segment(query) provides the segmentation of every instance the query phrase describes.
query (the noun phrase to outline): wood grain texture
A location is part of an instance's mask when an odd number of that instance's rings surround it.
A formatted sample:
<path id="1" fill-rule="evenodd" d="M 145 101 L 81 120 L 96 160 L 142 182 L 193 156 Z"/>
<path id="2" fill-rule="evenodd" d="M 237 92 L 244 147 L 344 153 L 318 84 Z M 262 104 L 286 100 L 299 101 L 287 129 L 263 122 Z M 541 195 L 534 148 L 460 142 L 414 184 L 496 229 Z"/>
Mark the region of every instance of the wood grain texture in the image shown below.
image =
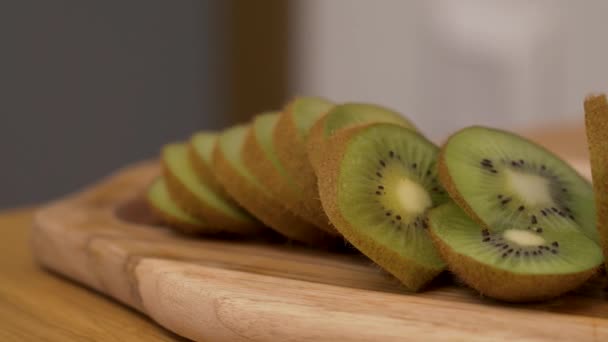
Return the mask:
<path id="1" fill-rule="evenodd" d="M 334 254 L 295 246 L 274 245 L 270 243 L 187 238 L 155 225 L 139 197 L 142 190 L 159 172 L 157 165 L 148 163 L 129 168 L 84 192 L 51 204 L 38 212 L 35 218 L 32 246 L 39 263 L 113 298 L 147 315 L 173 332 L 194 340 L 221 341 L 284 341 L 455 340 L 472 341 L 479 340 L 602 341 L 608 339 L 608 302 L 603 279 L 596 279 L 577 292 L 549 302 L 523 305 L 508 305 L 482 298 L 469 289 L 459 286 L 447 275 L 438 280 L 428 291 L 417 294 L 408 293 L 393 279 L 359 255 Z M 97 320 L 98 308 L 90 304 L 91 316 L 70 318 L 77 320 Z M 120 327 L 121 320 L 112 321 Z M 81 304 L 75 299 L 74 307 Z"/>
<path id="2" fill-rule="evenodd" d="M 42 270 L 34 263 L 28 244 L 34 212 L 33 209 L 0 212 L 0 231 L 2 235 L 0 242 L 0 341 L 6 342 L 19 341 L 77 341 L 81 340 L 126 341 L 174 341 L 183 339 L 159 326 L 144 316 L 110 301 L 106 298 L 75 283 Z"/>

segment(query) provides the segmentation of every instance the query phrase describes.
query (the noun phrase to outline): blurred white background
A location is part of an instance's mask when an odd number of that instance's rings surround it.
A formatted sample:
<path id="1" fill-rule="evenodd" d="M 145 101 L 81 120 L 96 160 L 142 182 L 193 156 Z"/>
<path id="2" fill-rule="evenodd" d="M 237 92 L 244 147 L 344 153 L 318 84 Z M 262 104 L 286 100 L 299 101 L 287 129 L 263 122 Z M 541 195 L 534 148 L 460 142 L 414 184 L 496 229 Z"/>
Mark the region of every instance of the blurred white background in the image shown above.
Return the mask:
<path id="1" fill-rule="evenodd" d="M 608 90 L 608 46 L 604 37 L 608 29 L 608 1 L 597 0 L 577 1 L 554 1 L 414 0 L 410 1 L 390 0 L 371 1 L 361 0 L 297 0 L 292 8 L 294 37 L 290 42 L 293 93 L 320 94 L 339 102 L 352 100 L 376 102 L 396 109 L 413 119 L 428 136 L 440 141 L 450 132 L 465 125 L 480 124 L 515 129 L 534 126 L 553 125 L 559 122 L 581 123 L 583 97 L 588 93 Z"/>

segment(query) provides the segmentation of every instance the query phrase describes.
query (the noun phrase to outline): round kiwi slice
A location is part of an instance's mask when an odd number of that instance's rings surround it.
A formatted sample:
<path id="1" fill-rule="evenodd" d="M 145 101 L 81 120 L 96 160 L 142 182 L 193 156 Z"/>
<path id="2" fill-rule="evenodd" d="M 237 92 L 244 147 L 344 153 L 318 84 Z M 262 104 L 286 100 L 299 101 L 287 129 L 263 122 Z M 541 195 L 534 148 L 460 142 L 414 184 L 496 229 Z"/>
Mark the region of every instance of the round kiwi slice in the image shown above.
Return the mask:
<path id="1" fill-rule="evenodd" d="M 204 131 L 194 134 L 191 138 L 188 147 L 190 161 L 200 181 L 206 184 L 214 191 L 223 197 L 230 198 L 223 187 L 219 182 L 215 176 L 212 169 L 212 158 L 213 150 L 217 141 L 218 136 L 217 132 Z"/>
<path id="2" fill-rule="evenodd" d="M 596 273 L 598 267 L 602 262 L 602 255 L 598 245 L 579 231 L 567 228 L 559 229 L 523 228 L 517 225 L 507 226 L 491 231 L 480 226 L 469 217 L 455 203 L 448 203 L 431 210 L 429 217 L 430 231 L 434 241 L 449 268 L 465 282 L 482 294 L 501 300 L 516 302 L 548 299 L 577 288 Z"/>
<path id="3" fill-rule="evenodd" d="M 265 230 L 264 226 L 228 198 L 223 197 L 214 191 L 197 177 L 188 156 L 188 147 L 184 144 L 174 143 L 163 147 L 162 154 L 163 176 L 166 181 L 169 193 L 178 205 L 186 212 L 203 220 L 213 227 L 229 232 L 244 235 L 251 235 L 258 234 Z"/>
<path id="4" fill-rule="evenodd" d="M 374 104 L 356 103 L 347 103 L 335 106 L 312 126 L 306 143 L 308 158 L 314 170 L 322 159 L 325 152 L 325 145 L 332 144 L 331 138 L 336 132 L 348 128 L 375 122 L 383 122 L 392 123 L 415 130 L 415 126 L 406 118 L 397 112 Z"/>
<path id="5" fill-rule="evenodd" d="M 149 207 L 152 209 L 153 213 L 157 216 L 164 222 L 170 226 L 181 232 L 193 234 L 194 233 L 217 233 L 217 230 L 207 225 L 202 221 L 184 211 L 173 201 L 168 192 L 165 180 L 161 177 L 157 177 L 148 188 L 145 197 Z"/>
<path id="6" fill-rule="evenodd" d="M 329 239 L 326 233 L 287 210 L 280 201 L 274 198 L 269 191 L 251 172 L 245 165 L 242 158 L 242 154 L 247 133 L 249 126 L 235 126 L 225 131 L 220 136 L 213 155 L 213 168 L 216 176 L 228 193 L 245 208 L 268 226 L 290 239 L 321 247 L 328 247 L 334 244 L 333 239 Z"/>
<path id="7" fill-rule="evenodd" d="M 259 114 L 254 120 L 249 129 L 246 137 L 242 153 L 244 163 L 254 176 L 270 193 L 275 199 L 279 200 L 288 210 L 301 217 L 305 220 L 334 235 L 338 234 L 336 230 L 330 227 L 328 218 L 320 222 L 323 226 L 316 223 L 314 214 L 307 210 L 304 199 L 301 195 L 301 189 L 294 181 L 285 170 L 282 164 L 278 159 L 273 142 L 273 132 L 279 118 L 279 113 L 275 112 Z"/>
<path id="8" fill-rule="evenodd" d="M 586 132 L 590 154 L 591 168 L 597 212 L 596 223 L 600 241 L 606 260 L 608 260 L 608 102 L 604 94 L 596 96 L 591 96 L 586 99 L 584 104 L 585 110 Z"/>
<path id="9" fill-rule="evenodd" d="M 419 290 L 443 270 L 445 266 L 428 235 L 427 210 L 448 200 L 447 195 L 438 183 L 436 165 L 439 149 L 430 142 L 412 130 L 390 123 L 375 123 L 342 131 L 336 135 L 335 143 L 327 146 L 324 159 L 318 169 L 320 195 L 323 206 L 334 225 L 345 238 L 367 256 L 396 277 L 410 290 Z"/>
<path id="10" fill-rule="evenodd" d="M 324 212 L 319 199 L 316 176 L 308 159 L 305 142 L 314 123 L 333 107 L 332 103 L 324 99 L 315 97 L 298 97 L 289 103 L 279 117 L 273 132 L 273 145 L 279 161 L 284 168 L 286 174 L 294 181 L 298 188 L 297 196 L 299 205 L 305 213 L 301 215 L 329 233 L 335 231 Z"/>
<path id="11" fill-rule="evenodd" d="M 517 135 L 499 130 L 481 127 L 470 127 L 462 130 L 450 137 L 442 150 L 439 163 L 439 171 L 441 182 L 454 200 L 478 223 L 491 229 L 501 230 L 515 226 L 519 227 L 538 226 L 545 228 L 554 227 L 570 227 L 579 229 L 594 241 L 599 241 L 595 225 L 595 208 L 592 186 L 570 166 L 545 149 Z"/>

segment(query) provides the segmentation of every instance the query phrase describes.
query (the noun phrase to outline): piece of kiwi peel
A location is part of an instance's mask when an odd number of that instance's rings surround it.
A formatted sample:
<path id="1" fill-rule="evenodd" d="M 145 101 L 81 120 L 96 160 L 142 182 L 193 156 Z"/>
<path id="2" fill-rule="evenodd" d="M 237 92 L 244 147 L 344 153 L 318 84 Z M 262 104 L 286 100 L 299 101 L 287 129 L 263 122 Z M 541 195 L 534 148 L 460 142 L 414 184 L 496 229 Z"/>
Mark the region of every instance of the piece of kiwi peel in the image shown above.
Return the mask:
<path id="1" fill-rule="evenodd" d="M 248 169 L 263 186 L 269 190 L 271 196 L 273 196 L 277 202 L 279 201 L 291 212 L 320 229 L 333 236 L 338 235 L 337 231 L 326 224 L 323 227 L 315 222 L 315 214 L 309 210 L 305 204 L 305 200 L 302 196 L 300 187 L 298 187 L 288 174 L 277 169 L 264 149 L 259 140 L 256 133 L 254 122 L 248 130 L 242 152 L 243 162 Z M 277 113 L 265 113 L 264 115 L 274 115 Z M 258 120 L 260 116 L 254 120 Z"/>
<path id="2" fill-rule="evenodd" d="M 430 235 L 443 260 L 447 261 L 448 269 L 481 294 L 497 299 L 510 302 L 520 302 L 539 301 L 554 298 L 568 291 L 579 287 L 596 274 L 598 269 L 594 268 L 576 273 L 561 275 L 530 275 L 514 274 L 482 263 L 468 256 L 457 253 L 447 244 L 434 233 L 434 228 L 431 221 L 429 227 Z"/>
<path id="3" fill-rule="evenodd" d="M 309 245 L 322 248 L 330 248 L 335 247 L 335 243 L 334 239 L 328 239 L 326 233 L 288 211 L 282 204 L 270 197 L 267 190 L 245 178 L 240 173 L 225 156 L 219 142 L 215 147 L 213 154 L 213 167 L 214 173 L 227 192 L 245 208 L 261 221 L 280 234 L 291 240 L 302 242 Z M 235 126 L 229 129 L 237 129 L 243 126 Z"/>
<path id="4" fill-rule="evenodd" d="M 438 159 L 438 174 L 440 183 L 455 203 L 476 223 L 480 225 L 480 229 L 484 228 L 493 231 L 492 227 L 482 220 L 468 203 L 462 196 L 456 187 L 449 171 L 445 157 L 446 151 L 446 147 L 449 143 L 451 139 L 455 137 L 460 130 L 449 137 L 441 147 Z M 571 168 L 582 179 L 585 179 L 577 171 L 559 157 L 541 145 L 531 141 L 528 139 L 510 132 L 504 131 L 500 131 L 503 133 L 509 134 L 516 138 L 527 141 L 535 146 L 544 153 L 552 155 L 561 160 L 562 160 L 563 164 Z M 496 130 L 496 129 L 480 126 L 471 126 L 467 128 L 478 128 L 490 130 Z M 580 232 L 584 234 L 582 230 Z"/>
<path id="5" fill-rule="evenodd" d="M 198 198 L 187 186 L 182 183 L 167 164 L 163 157 L 161 159 L 162 173 L 167 185 L 168 190 L 171 197 L 180 208 L 189 214 L 207 222 L 215 227 L 219 230 L 240 235 L 260 235 L 266 228 L 247 214 L 247 218 L 243 219 L 237 219 L 219 211 Z"/>
<path id="6" fill-rule="evenodd" d="M 322 159 L 318 161 L 317 173 L 318 177 L 320 197 L 325 211 L 338 231 L 354 246 L 373 261 L 398 279 L 409 291 L 420 291 L 438 275 L 442 272 L 444 268 L 437 269 L 423 266 L 387 248 L 370 238 L 365 237 L 355 230 L 341 213 L 338 201 L 338 186 L 341 162 L 347 150 L 349 141 L 360 131 L 380 123 L 370 123 L 340 130 L 332 136 L 332 143 L 327 145 Z"/>
<path id="7" fill-rule="evenodd" d="M 203 132 L 199 132 L 193 135 L 190 140 L 188 146 L 188 156 L 199 180 L 205 183 L 214 191 L 219 195 L 236 204 L 228 194 L 216 178 L 210 166 L 197 151 L 194 145 L 194 140 L 198 134 L 207 134 L 217 136 L 217 133 L 204 131 Z"/>
<path id="8" fill-rule="evenodd" d="M 594 193 L 596 205 L 596 228 L 599 234 L 600 243 L 606 263 L 608 260 L 608 102 L 605 94 L 588 96 L 584 103 L 586 130 L 591 165 Z"/>
<path id="9" fill-rule="evenodd" d="M 306 141 L 309 134 L 303 135 L 296 125 L 294 109 L 300 98 L 296 98 L 287 104 L 284 111 L 280 115 L 274 131 L 273 139 L 278 158 L 299 187 L 300 194 L 306 215 L 310 220 L 322 229 L 333 234 L 337 234 L 336 230 L 333 226 L 322 208 L 316 184 L 317 184 L 316 174 L 309 161 L 306 145 Z M 324 115 L 326 113 L 321 113 L 320 116 Z"/>
<path id="10" fill-rule="evenodd" d="M 191 216 L 191 220 L 185 220 L 170 213 L 164 208 L 159 207 L 151 197 L 150 191 L 151 187 L 155 185 L 155 183 L 160 181 L 165 182 L 165 180 L 160 177 L 152 182 L 148 187 L 148 191 L 144 197 L 148 207 L 152 212 L 152 214 L 170 227 L 179 232 L 187 234 L 213 234 L 218 233 L 218 230 L 208 227 L 203 222 L 197 223 L 193 223 L 200 220 L 184 211 L 184 214 Z M 166 186 L 166 184 L 162 186 Z"/>
<path id="11" fill-rule="evenodd" d="M 330 109 L 332 105 L 327 99 L 316 97 L 296 97 L 287 104 L 279 117 L 273 133 L 273 142 L 277 156 L 287 173 L 292 179 L 298 188 L 298 194 L 296 194 L 299 200 L 298 206 L 301 206 L 303 211 L 302 216 L 324 230 L 333 235 L 338 234 L 325 214 L 322 208 L 316 186 L 316 176 L 313 169 L 308 160 L 306 148 L 306 139 L 309 133 L 310 127 L 298 127 L 296 121 L 298 113 L 296 112 L 297 106 L 308 101 L 317 101 L 326 103 Z M 316 116 L 320 117 L 325 114 L 325 111 L 319 111 Z"/>

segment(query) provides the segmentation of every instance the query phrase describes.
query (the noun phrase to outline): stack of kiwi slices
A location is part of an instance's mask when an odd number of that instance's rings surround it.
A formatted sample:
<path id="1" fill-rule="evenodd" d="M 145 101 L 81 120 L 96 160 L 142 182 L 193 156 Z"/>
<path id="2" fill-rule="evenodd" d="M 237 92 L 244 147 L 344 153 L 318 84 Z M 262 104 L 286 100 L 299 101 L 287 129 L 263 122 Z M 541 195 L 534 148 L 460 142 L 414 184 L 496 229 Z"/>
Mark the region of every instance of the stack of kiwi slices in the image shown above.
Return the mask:
<path id="1" fill-rule="evenodd" d="M 148 189 L 147 197 L 151 207 L 170 226 L 182 232 L 211 235 L 227 233 L 245 238 L 277 234 L 289 241 L 326 249 L 350 244 L 398 279 L 412 292 L 423 289 L 447 268 L 482 295 L 506 301 L 531 301 L 551 298 L 575 289 L 596 274 L 603 260 L 596 224 L 596 208 L 592 186 L 567 164 L 545 149 L 513 133 L 482 127 L 469 127 L 453 134 L 442 147 L 429 140 L 403 115 L 385 107 L 363 103 L 335 103 L 319 97 L 298 97 L 289 102 L 282 111 L 261 113 L 246 124 L 237 125 L 218 132 L 198 132 L 188 142 L 168 144 L 161 152 L 162 174 Z M 596 167 L 593 176 L 607 178 L 605 171 Z M 606 113 L 601 121 L 608 126 Z"/>

